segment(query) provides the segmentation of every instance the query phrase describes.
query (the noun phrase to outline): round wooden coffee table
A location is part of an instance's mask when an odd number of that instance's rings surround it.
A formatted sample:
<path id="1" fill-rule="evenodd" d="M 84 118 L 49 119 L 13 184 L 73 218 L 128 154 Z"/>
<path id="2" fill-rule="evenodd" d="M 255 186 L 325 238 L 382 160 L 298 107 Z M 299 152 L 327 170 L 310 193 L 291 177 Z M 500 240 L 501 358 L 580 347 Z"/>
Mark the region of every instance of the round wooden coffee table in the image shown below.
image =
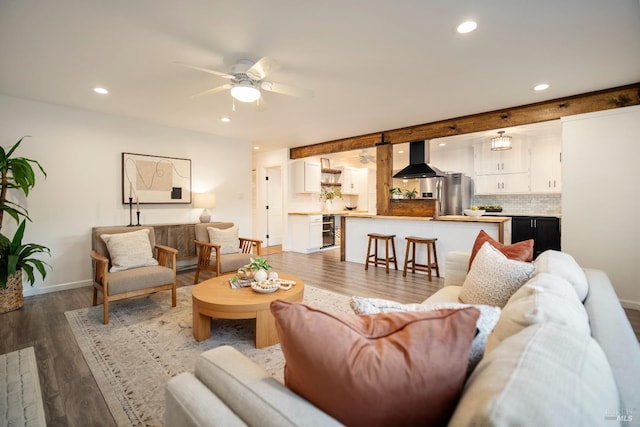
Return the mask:
<path id="1" fill-rule="evenodd" d="M 297 283 L 288 291 L 280 289 L 276 292 L 263 294 L 255 292 L 249 287 L 232 289 L 228 281 L 236 274 L 230 273 L 204 281 L 192 288 L 193 319 L 193 335 L 197 342 L 211 337 L 211 318 L 232 319 L 256 319 L 256 333 L 255 342 L 257 349 L 273 345 L 279 342 L 275 325 L 275 320 L 270 310 L 270 302 L 279 299 L 294 302 L 301 302 L 304 294 L 304 284 L 301 279 L 287 274 L 280 274 L 280 279 L 292 280 Z"/>

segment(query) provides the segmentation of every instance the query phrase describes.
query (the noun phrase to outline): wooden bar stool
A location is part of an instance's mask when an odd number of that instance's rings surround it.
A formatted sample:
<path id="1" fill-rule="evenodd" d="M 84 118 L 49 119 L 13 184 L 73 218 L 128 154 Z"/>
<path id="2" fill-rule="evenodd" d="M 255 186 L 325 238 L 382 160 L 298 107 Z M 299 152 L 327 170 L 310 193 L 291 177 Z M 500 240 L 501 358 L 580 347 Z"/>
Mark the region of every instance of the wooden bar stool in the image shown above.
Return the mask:
<path id="1" fill-rule="evenodd" d="M 368 242 L 367 256 L 365 264 L 365 270 L 368 270 L 369 263 L 375 266 L 384 265 L 387 273 L 389 273 L 389 263 L 393 261 L 395 270 L 398 270 L 396 255 L 395 245 L 394 241 L 395 235 L 388 235 L 384 234 L 370 233 Z M 378 241 L 381 240 L 385 242 L 385 257 L 383 258 L 378 256 Z M 389 257 L 389 241 L 391 245 L 393 256 Z M 374 252 L 372 255 L 371 250 L 372 242 L 375 244 Z"/>
<path id="2" fill-rule="evenodd" d="M 428 272 L 428 281 L 432 281 L 432 269 L 435 269 L 436 276 L 440 278 L 439 271 L 439 267 L 437 258 L 436 245 L 437 238 L 425 238 L 410 236 L 406 238 L 407 242 L 404 266 L 403 272 L 403 276 L 406 277 L 407 269 L 411 268 L 413 274 L 417 271 Z M 427 244 L 427 264 L 421 264 L 416 262 L 416 244 Z M 433 263 L 431 256 L 433 250 Z M 413 257 L 409 258 L 410 252 Z"/>

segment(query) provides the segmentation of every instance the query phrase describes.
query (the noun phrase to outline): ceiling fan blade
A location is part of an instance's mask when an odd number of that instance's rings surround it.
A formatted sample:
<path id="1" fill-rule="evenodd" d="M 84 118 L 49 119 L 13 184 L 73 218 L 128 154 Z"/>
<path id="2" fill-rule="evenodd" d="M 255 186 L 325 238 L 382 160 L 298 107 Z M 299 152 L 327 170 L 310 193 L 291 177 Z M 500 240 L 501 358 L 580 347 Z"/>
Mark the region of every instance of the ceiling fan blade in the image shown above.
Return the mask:
<path id="1" fill-rule="evenodd" d="M 221 91 L 231 89 L 232 85 L 230 84 L 226 84 L 198 93 L 190 96 L 191 99 L 199 97 L 205 95 L 221 92 Z"/>
<path id="2" fill-rule="evenodd" d="M 304 98 L 310 98 L 314 95 L 313 91 L 305 89 L 298 88 L 291 86 L 279 83 L 266 81 L 261 83 L 261 88 L 266 91 L 278 93 L 286 95 Z"/>
<path id="3" fill-rule="evenodd" d="M 247 75 L 253 79 L 258 80 L 262 80 L 269 74 L 275 71 L 280 68 L 280 64 L 276 61 L 268 57 L 264 57 L 259 60 L 250 68 L 246 72 Z"/>
<path id="4" fill-rule="evenodd" d="M 227 73 L 225 73 L 196 66 L 179 62 L 175 62 L 176 64 L 189 68 L 200 71 L 218 76 L 227 79 L 232 79 L 235 77 L 234 76 Z"/>

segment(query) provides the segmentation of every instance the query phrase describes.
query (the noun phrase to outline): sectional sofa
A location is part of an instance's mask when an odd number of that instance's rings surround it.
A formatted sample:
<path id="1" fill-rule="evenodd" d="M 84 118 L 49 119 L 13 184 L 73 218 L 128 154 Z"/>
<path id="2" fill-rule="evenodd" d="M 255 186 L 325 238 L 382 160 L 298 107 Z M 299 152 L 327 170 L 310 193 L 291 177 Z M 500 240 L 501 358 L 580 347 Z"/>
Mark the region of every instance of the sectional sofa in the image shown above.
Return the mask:
<path id="1" fill-rule="evenodd" d="M 484 357 L 466 379 L 461 396 L 449 421 L 450 426 L 482 425 L 509 426 L 515 425 L 532 426 L 550 425 L 583 426 L 636 425 L 640 417 L 640 346 L 605 272 L 581 268 L 572 257 L 561 252 L 549 251 L 535 260 L 535 274 L 508 299 L 487 341 Z M 166 426 L 233 426 L 237 425 L 284 426 L 326 426 L 341 425 L 337 420 L 272 378 L 261 368 L 231 347 L 225 346 L 205 352 L 198 358 L 194 373 L 183 373 L 170 380 L 166 387 Z M 460 303 L 460 296 L 469 268 L 469 253 L 449 253 L 446 257 L 445 287 L 426 300 L 422 304 Z"/>

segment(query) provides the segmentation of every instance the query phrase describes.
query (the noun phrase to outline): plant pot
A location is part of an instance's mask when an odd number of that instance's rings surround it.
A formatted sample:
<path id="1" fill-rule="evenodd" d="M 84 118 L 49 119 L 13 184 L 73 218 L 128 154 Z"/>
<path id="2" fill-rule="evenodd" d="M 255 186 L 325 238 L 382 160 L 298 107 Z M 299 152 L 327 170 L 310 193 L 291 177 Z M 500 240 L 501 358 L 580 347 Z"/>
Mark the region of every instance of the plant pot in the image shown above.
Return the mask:
<path id="1" fill-rule="evenodd" d="M 1 287 L 0 288 L 0 313 L 4 313 L 22 308 L 24 304 L 23 296 L 22 275 L 22 270 L 19 270 L 8 277 L 6 289 Z"/>
<path id="2" fill-rule="evenodd" d="M 262 270 L 259 270 L 255 271 L 253 279 L 258 282 L 264 280 L 266 280 L 268 276 L 266 271 L 261 269 Z"/>

